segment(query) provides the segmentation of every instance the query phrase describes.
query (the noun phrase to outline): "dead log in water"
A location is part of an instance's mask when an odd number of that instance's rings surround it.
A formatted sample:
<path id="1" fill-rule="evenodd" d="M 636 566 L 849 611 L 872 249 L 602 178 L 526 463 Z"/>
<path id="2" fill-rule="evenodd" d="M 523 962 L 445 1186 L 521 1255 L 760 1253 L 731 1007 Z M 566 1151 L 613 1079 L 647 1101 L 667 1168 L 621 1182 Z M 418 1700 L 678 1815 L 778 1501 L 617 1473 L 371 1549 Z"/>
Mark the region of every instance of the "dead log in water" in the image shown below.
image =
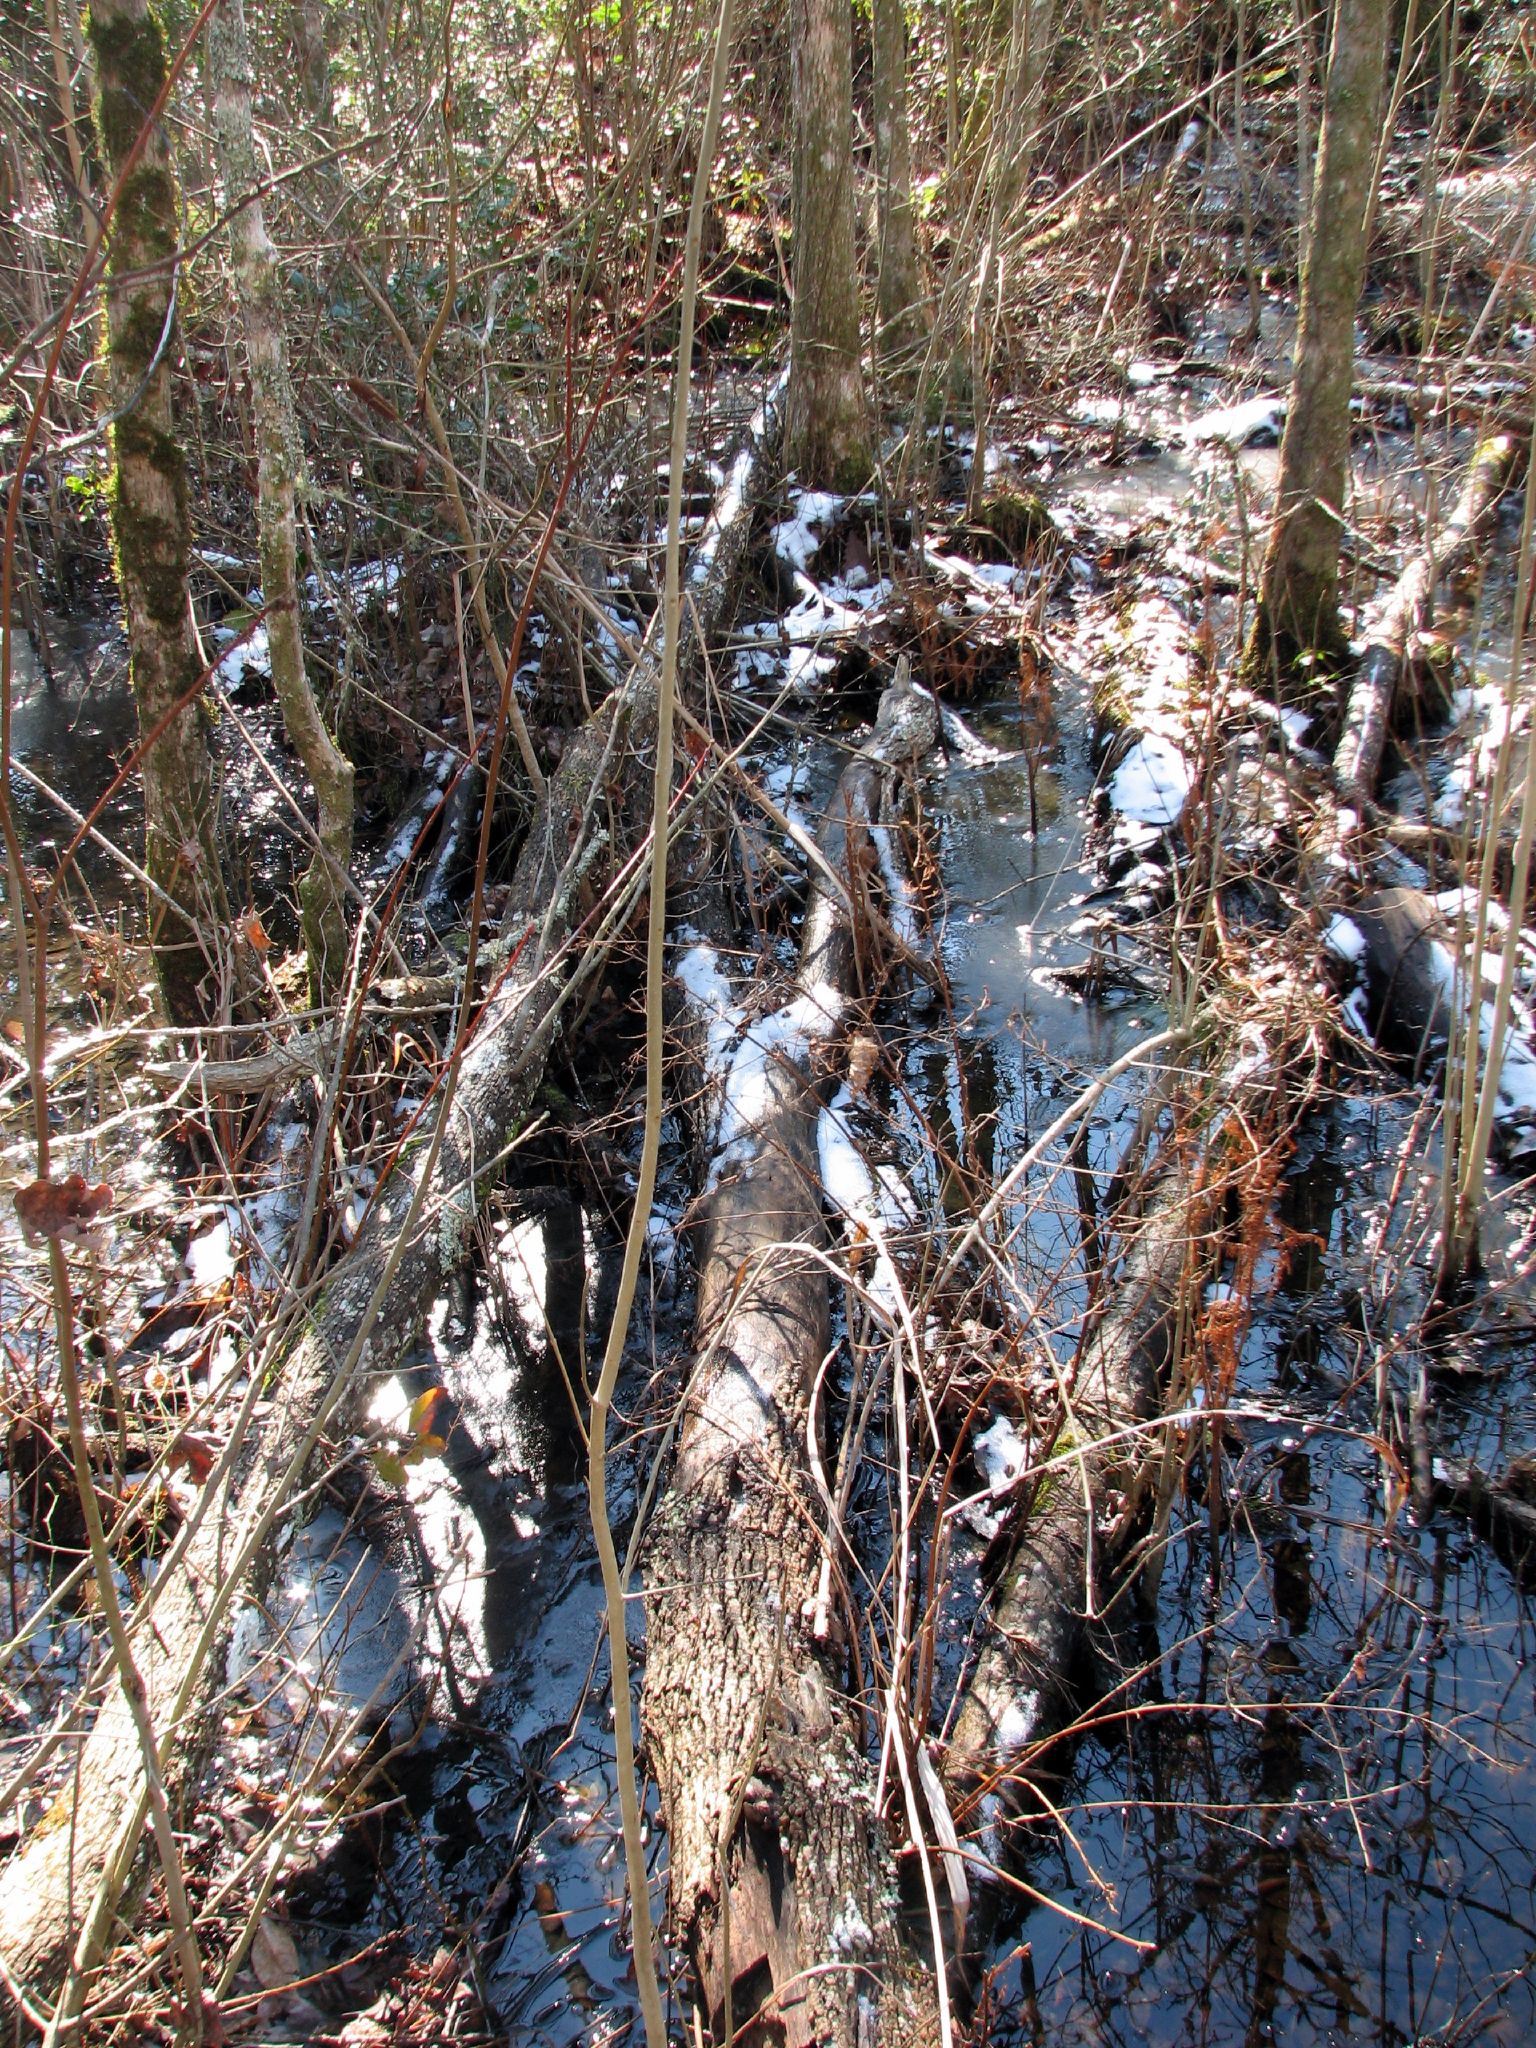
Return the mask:
<path id="1" fill-rule="evenodd" d="M 812 1628 L 827 1537 L 809 1458 L 813 1383 L 830 1347 L 830 1302 L 816 1137 L 825 1065 L 861 976 L 855 911 L 879 862 L 873 837 L 883 786 L 936 740 L 936 709 L 928 695 L 899 682 L 885 693 L 874 737 L 843 773 L 819 839 L 829 876 L 815 867 L 798 971 L 777 1009 L 757 1021 L 737 1048 L 696 1235 L 700 1279 L 695 1358 L 669 1487 L 646 1546 L 647 1663 L 642 1724 L 669 1834 L 671 1920 L 694 1961 L 715 2036 L 750 2041 L 813 2044 L 897 2043 L 932 2038 L 932 1992 L 899 1950 L 892 1853 L 873 1805 L 873 1780 L 840 1671 Z"/>
<path id="2" fill-rule="evenodd" d="M 1180 1312 L 1202 1263 L 1202 1219 L 1209 1206 L 1189 1154 L 1179 1152 L 1159 1175 L 1141 1216 L 1126 1227 L 1122 1267 L 1063 1395 L 1064 1417 L 994 1604 L 993 1624 L 960 1710 L 942 1767 L 946 1788 L 957 1810 L 982 1797 L 982 1818 L 1029 1801 L 1016 1768 L 1073 1718 L 1077 1707 L 1072 1682 L 1088 1618 L 1103 1609 L 1118 1549 L 1135 1524 L 1130 1507 L 1152 1448 L 1145 1428 L 1159 1413 L 1180 1327 Z"/>
<path id="3" fill-rule="evenodd" d="M 1369 892 L 1352 915 L 1365 940 L 1365 970 L 1373 1027 L 1387 1049 L 1413 1062 L 1416 1071 L 1439 1063 L 1453 1033 L 1466 1033 L 1475 1003 L 1478 1017 L 1478 1038 L 1484 1060 L 1489 1056 L 1493 1014 L 1492 989 L 1480 976 L 1473 990 L 1466 957 L 1467 943 L 1434 900 L 1414 888 L 1396 887 Z M 1530 1033 L 1513 1022 L 1503 1036 L 1494 1125 L 1495 1140 L 1504 1157 L 1527 1155 L 1536 1144 L 1536 1051 Z"/>
<path id="4" fill-rule="evenodd" d="M 468 1044 L 446 1126 L 421 1133 L 380 1188 L 355 1242 L 273 1370 L 275 1398 L 205 1485 L 202 1500 L 135 1616 L 133 1641 L 172 1811 L 193 1804 L 214 1733 L 211 1701 L 222 1676 L 229 1606 L 242 1584 L 258 1599 L 267 1540 L 321 1436 L 336 1425 L 358 1384 L 392 1369 L 434 1291 L 467 1255 L 476 1202 L 526 1115 L 544 1068 L 570 978 L 602 934 L 602 894 L 646 835 L 650 777 L 640 757 L 654 730 L 660 646 L 650 642 L 631 676 L 578 732 L 548 784 L 515 873 L 506 923 L 515 941 Z M 116 1906 L 140 1859 L 147 1800 L 144 1765 L 133 1719 L 114 1679 L 60 1796 L 0 1872 L 0 1975 L 14 2005 L 46 2013 L 74 1957 L 88 1970 L 123 1932 Z M 721 629 L 733 604 L 752 519 L 777 455 L 778 391 L 760 412 L 695 553 L 679 656 L 680 678 L 697 666 L 704 641 Z"/>
<path id="5" fill-rule="evenodd" d="M 1443 579 L 1460 573 L 1473 561 L 1515 467 L 1516 441 L 1507 433 L 1486 437 L 1477 447 L 1450 517 L 1427 538 L 1425 546 L 1410 560 L 1383 602 L 1367 616 L 1364 651 L 1351 686 L 1343 733 L 1335 756 L 1335 770 L 1342 786 L 1369 801 L 1379 778 L 1385 744 L 1415 635 L 1424 630 L 1436 588 Z"/>

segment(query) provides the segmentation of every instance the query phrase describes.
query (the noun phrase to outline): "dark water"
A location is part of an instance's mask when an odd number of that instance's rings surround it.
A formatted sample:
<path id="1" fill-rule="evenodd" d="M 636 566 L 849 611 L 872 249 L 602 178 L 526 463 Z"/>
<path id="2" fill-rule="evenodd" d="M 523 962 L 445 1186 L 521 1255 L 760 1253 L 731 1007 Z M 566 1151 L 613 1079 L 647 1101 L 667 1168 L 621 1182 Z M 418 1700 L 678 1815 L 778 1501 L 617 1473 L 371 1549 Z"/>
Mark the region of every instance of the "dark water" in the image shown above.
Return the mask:
<path id="1" fill-rule="evenodd" d="M 1126 1619 L 1097 1675 L 1108 1696 L 1082 1741 L 1058 1749 L 1060 1827 L 1030 1830 L 1016 1869 L 1049 1903 L 1025 1911 L 996 1896 L 978 2016 L 992 2042 L 1214 2048 L 1368 2042 L 1399 2048 L 1536 2039 L 1536 1736 L 1529 1605 L 1500 1557 L 1453 1513 L 1415 1518 L 1398 1461 L 1379 1446 L 1378 1370 L 1400 1423 L 1421 1384 L 1412 1320 L 1435 1216 L 1435 1155 L 1387 1073 L 1360 1076 L 1309 1121 L 1289 1170 L 1217 1465 L 1200 1452 L 1151 1605 Z M 1048 972 L 1074 949 L 1086 755 L 1071 739 L 1052 758 L 1061 805 L 1034 841 L 997 828 L 1019 809 L 1003 768 L 948 780 L 941 800 L 947 879 L 956 896 L 946 950 L 958 997 L 982 1004 L 969 1064 L 986 1075 L 1004 1165 L 1062 1094 L 1046 1080 L 1060 1061 L 1080 1084 L 1161 1019 L 1149 1003 L 1102 1010 L 1063 999 Z M 1426 1382 L 1431 1446 L 1495 1469 L 1534 1440 L 1528 1244 L 1517 1241 L 1529 1198 L 1516 1191 L 1504 1237 L 1502 1309 L 1488 1308 L 1489 1341 L 1471 1349 L 1477 1376 Z M 1032 1213 L 1026 1260 L 1043 1271 L 1073 1255 L 1072 1231 L 1043 1206 Z M 1101 1114 L 1098 1158 L 1110 1165 L 1126 1128 L 1124 1098 Z M 1012 716 L 1002 707 L 988 728 L 1005 739 Z"/>
<path id="2" fill-rule="evenodd" d="M 1536 1748 L 1526 1599 L 1494 1549 L 1448 1511 L 1419 1520 L 1379 1433 L 1381 1388 L 1401 1422 L 1421 1387 L 1412 1316 L 1433 1220 L 1433 1165 L 1391 1076 L 1370 1074 L 1312 1117 L 1288 1173 L 1229 1419 L 1197 1455 L 1152 1600 L 1100 1646 L 1102 1704 L 1086 1736 L 1057 1752 L 1059 1826 L 1026 1835 L 1014 1868 L 1049 1904 L 983 1903 L 987 1948 L 975 1980 L 978 2028 L 991 2042 L 1209 2048 L 1361 2042 L 1396 2048 L 1536 2040 Z M 589 1328 L 599 1328 L 611 1254 L 568 1205 L 535 1229 L 537 1273 L 502 1241 L 499 1282 L 445 1305 L 402 1398 L 441 1379 L 464 1414 L 453 1466 L 419 1494 L 434 1560 L 470 1557 L 453 1586 L 456 1671 L 415 1754 L 392 1769 L 388 1825 L 349 1829 L 291 1892 L 303 1961 L 320 1968 L 393 1928 L 428 1956 L 440 1941 L 464 1952 L 497 2038 L 516 2043 L 596 2044 L 639 2024 L 625 1931 L 602 1608 L 570 1402 L 536 1328 L 511 1332 L 505 1292 L 561 1315 L 586 1290 Z M 914 1107 L 899 1132 L 929 1126 L 1000 1172 L 1087 1080 L 1165 1022 L 1155 986 L 1086 1003 L 1057 977 L 1089 957 L 1096 877 L 1083 863 L 1094 771 L 1082 679 L 1055 677 L 1056 730 L 1032 736 L 1010 697 L 961 708 L 979 735 L 1016 759 L 947 769 L 926 798 L 949 908 L 943 942 L 964 1065 L 916 1034 L 903 1067 Z M 1428 1426 L 1435 1449 L 1494 1467 L 1536 1439 L 1526 1283 L 1506 1283 L 1504 1327 L 1468 1350 L 1480 1376 L 1432 1383 Z M 125 684 L 75 682 L 55 699 L 31 685 L 17 694 L 16 750 L 81 804 L 109 781 L 132 725 Z M 631 1360 L 614 1468 L 615 1520 L 627 1527 L 676 1388 L 689 1304 L 660 1300 L 650 1349 Z M 1077 1219 L 1068 1182 L 1047 1202 L 1034 1186 L 1019 1249 L 1066 1350 L 1082 1308 Z M 1140 1087 L 1135 1076 L 1098 1106 L 1085 1165 L 1107 1172 L 1125 1147 Z M 1506 1234 L 1505 1267 L 1530 1259 L 1518 1200 Z M 664 1198 L 682 1208 L 688 1164 L 677 1146 Z M 106 829 L 133 834 L 129 797 Z M 652 1842 L 658 1908 L 665 1849 Z"/>

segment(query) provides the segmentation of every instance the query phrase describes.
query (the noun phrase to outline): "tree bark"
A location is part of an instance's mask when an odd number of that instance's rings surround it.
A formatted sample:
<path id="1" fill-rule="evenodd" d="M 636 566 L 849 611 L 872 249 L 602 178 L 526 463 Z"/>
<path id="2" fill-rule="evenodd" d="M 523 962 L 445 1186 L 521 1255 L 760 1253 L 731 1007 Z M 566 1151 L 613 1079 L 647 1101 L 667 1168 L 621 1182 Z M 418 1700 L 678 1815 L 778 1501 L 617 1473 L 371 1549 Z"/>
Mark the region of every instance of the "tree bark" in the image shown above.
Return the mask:
<path id="1" fill-rule="evenodd" d="M 876 253 L 877 297 L 883 347 L 902 355 L 924 339 L 927 325 L 915 240 L 911 184 L 911 154 L 908 116 L 905 0 L 873 0 L 871 25 L 878 248 Z"/>
<path id="2" fill-rule="evenodd" d="M 794 0 L 792 87 L 794 115 L 791 207 L 793 300 L 787 437 L 789 458 L 804 485 L 856 489 L 868 476 L 871 448 L 861 380 L 858 281 L 855 252 L 852 163 L 851 16 L 848 0 Z"/>
<path id="3" fill-rule="evenodd" d="M 1355 319 L 1367 259 L 1366 230 L 1379 134 L 1377 124 L 1390 21 L 1389 0 L 1340 0 L 1335 13 L 1306 265 L 1302 277 L 1294 383 L 1282 442 L 1275 512 L 1245 664 L 1256 686 L 1276 679 L 1281 696 L 1305 696 L 1342 663 L 1347 647 L 1338 607 L 1339 565 L 1347 481 Z"/>
<path id="4" fill-rule="evenodd" d="M 327 149 L 334 148 L 336 139 L 336 116 L 328 37 L 328 17 L 324 0 L 292 0 L 288 13 L 290 35 L 300 90 L 316 136 Z"/>
<path id="5" fill-rule="evenodd" d="M 982 1819 L 988 1821 L 996 1807 L 1024 1804 L 1026 1791 L 1015 1774 L 1022 1759 L 1040 1748 L 1073 1717 L 1072 1677 L 1087 1615 L 1097 1609 L 1111 1555 L 1101 1533 L 1110 1488 L 1132 1494 L 1148 1448 L 1123 1433 L 1155 1417 L 1173 1356 L 1186 1284 L 1202 1261 L 1199 1184 L 1192 1160 L 1179 1156 L 1153 1191 L 1143 1217 L 1131 1230 L 1122 1271 L 1072 1378 L 1067 1415 L 1051 1452 L 1074 1462 L 1041 1478 L 994 1609 L 993 1624 L 958 1716 L 943 1764 L 944 1780 L 956 1808 L 983 1792 Z"/>
<path id="6" fill-rule="evenodd" d="M 647 1662 L 642 1718 L 669 1835 L 671 1917 L 697 1968 L 711 2025 L 749 2028 L 733 2038 L 803 2047 L 917 2040 L 931 2033 L 932 1998 L 901 1954 L 891 1853 L 873 1803 L 873 1778 L 841 1681 L 812 1626 L 827 1541 L 807 1450 L 813 1384 L 828 1350 L 830 1319 L 817 1139 L 822 1067 L 856 977 L 854 927 L 843 895 L 818 882 L 806 922 L 798 973 L 781 1010 L 758 1022 L 736 1057 L 757 1085 L 732 1090 L 699 1219 L 696 1353 L 670 1485 L 651 1533 L 646 1564 Z M 821 831 L 820 848 L 854 903 L 876 858 L 869 832 L 890 770 L 932 747 L 937 717 L 929 696 L 899 683 L 885 694 L 874 738 L 844 773 Z"/>
<path id="7" fill-rule="evenodd" d="M 111 234 L 106 285 L 106 343 L 113 465 L 110 504 L 114 559 L 130 651 L 130 671 L 141 731 L 146 737 L 164 724 L 142 754 L 147 874 L 176 908 L 150 898 L 150 930 L 159 980 L 172 1022 L 192 1027 L 212 1020 L 218 1009 L 215 967 L 229 917 L 213 768 L 196 703 L 173 709 L 194 692 L 201 668 L 189 608 L 188 575 L 192 536 L 187 474 L 173 419 L 170 374 L 175 338 L 173 289 L 178 272 L 178 196 L 165 134 L 157 123 L 125 179 Z M 108 176 L 121 178 L 166 77 L 165 45 L 158 20 L 144 0 L 93 0 L 87 24 L 96 73 L 96 123 Z"/>
<path id="8" fill-rule="evenodd" d="M 345 885 L 352 853 L 354 773 L 325 724 L 307 676 L 298 595 L 295 493 L 303 462 L 289 376 L 280 274 L 265 223 L 252 120 L 253 65 L 242 0 L 222 0 L 209 21 L 207 53 L 216 142 L 229 207 L 234 283 L 245 334 L 257 452 L 259 545 L 273 683 L 288 735 L 315 790 L 319 844 L 298 888 L 313 1000 L 320 1004 L 333 995 L 345 977 L 348 955 Z"/>
<path id="9" fill-rule="evenodd" d="M 413 1199 L 429 1155 L 427 1138 L 403 1155 L 378 1192 L 352 1250 L 330 1278 L 279 1372 L 280 1391 L 239 1469 L 209 1481 L 199 1518 L 178 1564 L 166 1561 L 133 1626 L 171 1807 L 194 1797 L 214 1732 L 211 1711 L 243 1551 L 265 1556 L 265 1540 L 316 1440 L 370 1376 L 390 1371 L 434 1291 L 464 1258 L 477 1202 L 534 1096 L 557 1024 L 586 912 L 646 829 L 649 780 L 639 762 L 655 729 L 659 634 L 628 680 L 579 732 L 550 783 L 515 872 L 506 929 L 524 935 L 466 1051 L 452 1115 L 409 1236 Z M 10 1991 L 40 2002 L 58 1985 L 104 1870 L 121 1882 L 139 1850 L 145 1781 L 137 1737 L 119 1693 L 106 1701 L 82 1748 L 69 1787 L 0 1873 L 0 1976 Z M 760 497 L 781 423 L 776 394 L 759 416 L 695 554 L 679 650 L 680 676 L 698 664 L 704 639 L 721 628 L 745 559 L 754 502 Z M 362 1318 L 378 1295 L 371 1331 L 357 1359 L 348 1361 Z"/>
<path id="10" fill-rule="evenodd" d="M 1350 689 L 1343 733 L 1334 757 L 1340 785 L 1369 801 L 1374 795 L 1394 706 L 1414 635 L 1424 628 L 1436 588 L 1442 579 L 1459 573 L 1473 558 L 1511 475 L 1516 445 L 1511 436 L 1499 433 L 1479 443 L 1452 514 L 1408 563 L 1383 603 L 1366 620 L 1364 651 Z"/>

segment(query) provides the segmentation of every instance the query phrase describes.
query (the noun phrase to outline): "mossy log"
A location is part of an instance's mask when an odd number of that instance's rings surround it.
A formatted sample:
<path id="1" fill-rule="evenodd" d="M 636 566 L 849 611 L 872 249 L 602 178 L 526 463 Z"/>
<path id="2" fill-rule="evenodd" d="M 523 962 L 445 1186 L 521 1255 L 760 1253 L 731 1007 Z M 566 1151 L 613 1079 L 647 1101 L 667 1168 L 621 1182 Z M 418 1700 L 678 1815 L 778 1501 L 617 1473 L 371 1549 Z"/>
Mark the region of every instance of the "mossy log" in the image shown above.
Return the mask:
<path id="1" fill-rule="evenodd" d="M 929 2039 L 935 2030 L 932 1988 L 900 1949 L 892 1854 L 873 1804 L 873 1776 L 838 1667 L 813 1627 L 827 1533 L 808 1456 L 813 1384 L 830 1345 L 830 1305 L 816 1128 L 829 1053 L 860 976 L 854 916 L 877 858 L 870 831 L 890 772 L 932 746 L 937 730 L 932 698 L 900 682 L 885 693 L 874 737 L 844 772 L 822 827 L 819 846 L 840 887 L 815 870 L 797 974 L 739 1050 L 695 1234 L 700 1278 L 694 1367 L 683 1407 L 675 1464 L 646 1549 L 647 1666 L 642 1709 L 646 1743 L 669 1833 L 671 1923 L 691 1954 L 717 2039 L 729 2013 L 734 2039 L 799 2047 Z"/>
<path id="2" fill-rule="evenodd" d="M 222 1678 L 229 1608 L 236 1595 L 258 1597 L 269 1537 L 314 1449 L 373 1377 L 392 1370 L 435 1290 L 466 1256 L 479 1193 L 533 1103 L 572 974 L 595 959 L 587 916 L 648 830 L 650 775 L 641 758 L 654 732 L 660 646 L 650 642 L 630 678 L 578 733 L 550 783 L 515 872 L 506 928 L 522 941 L 486 1004 L 464 1058 L 452 1110 L 429 1176 L 430 1135 L 423 1130 L 381 1186 L 353 1246 L 266 1377 L 270 1404 L 215 1476 L 134 1619 L 134 1636 L 170 1803 L 193 1806 L 214 1731 L 211 1708 Z M 135 1730 L 120 1691 L 109 1689 L 63 1794 L 0 1872 L 0 1974 L 14 2002 L 47 2008 L 88 1925 L 87 1947 L 96 1960 L 123 1930 L 115 1908 L 141 1850 L 145 1776 Z M 697 669 L 704 641 L 727 622 L 746 552 L 753 510 L 770 475 L 780 418 L 777 392 L 758 416 L 695 553 L 679 658 L 680 677 Z"/>

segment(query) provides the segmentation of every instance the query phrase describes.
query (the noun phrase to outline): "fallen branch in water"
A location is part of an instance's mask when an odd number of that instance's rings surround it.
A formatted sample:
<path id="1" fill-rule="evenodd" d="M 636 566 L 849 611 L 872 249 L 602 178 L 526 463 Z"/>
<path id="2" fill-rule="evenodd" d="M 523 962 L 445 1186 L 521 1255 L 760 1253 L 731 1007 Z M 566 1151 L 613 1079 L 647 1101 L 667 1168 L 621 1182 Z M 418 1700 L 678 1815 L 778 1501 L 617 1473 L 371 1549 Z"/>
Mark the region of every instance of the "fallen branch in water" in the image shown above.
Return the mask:
<path id="1" fill-rule="evenodd" d="M 937 717 L 930 697 L 899 682 L 886 693 L 873 739 L 845 768 L 819 837 L 836 888 L 815 868 L 797 975 L 738 1045 L 697 1230 L 699 1277 L 697 1349 L 669 1485 L 646 1551 L 647 1665 L 642 1718 L 669 1834 L 672 1919 L 696 1966 L 710 2023 L 724 2040 L 758 2014 L 790 2048 L 932 2039 L 932 1991 L 901 1949 L 891 1852 L 873 1802 L 873 1779 L 839 1675 L 813 1627 L 827 1542 L 808 1450 L 813 1388 L 829 1347 L 830 1320 L 817 1130 L 826 1060 L 861 984 L 856 917 L 874 872 L 881 791 L 896 770 L 933 746 Z"/>
<path id="2" fill-rule="evenodd" d="M 1364 633 L 1364 648 L 1351 687 L 1343 732 L 1335 756 L 1335 770 L 1344 790 L 1368 801 L 1374 795 L 1393 711 L 1415 638 L 1426 626 L 1435 590 L 1443 579 L 1461 573 L 1473 560 L 1488 531 L 1501 496 L 1513 477 L 1517 444 L 1511 434 L 1497 434 L 1482 441 L 1475 452 L 1450 517 L 1427 537 L 1424 546 L 1407 564 L 1384 601 L 1369 614 Z"/>
<path id="3" fill-rule="evenodd" d="M 647 836 L 649 783 L 641 760 L 655 727 L 658 648 L 651 640 L 631 676 L 578 732 L 547 784 L 515 873 L 505 929 L 516 935 L 456 1070 L 450 1070 L 434 1124 L 405 1146 L 370 1207 L 357 1240 L 309 1310 L 298 1308 L 255 1367 L 230 1443 L 132 1623 L 166 1794 L 173 1806 L 194 1793 L 212 1741 L 211 1698 L 220 1682 L 231 1605 L 239 1592 L 256 1598 L 269 1537 L 322 1437 L 343 1417 L 360 1382 L 391 1369 L 437 1285 L 462 1262 L 486 1176 L 507 1153 L 537 1088 L 573 976 L 592 971 L 623 924 L 635 884 L 632 858 Z M 138 1735 L 118 1688 L 109 1689 L 65 1790 L 0 1872 L 0 1972 L 16 2006 L 43 2013 L 68 1977 L 70 2006 L 80 2009 L 96 1966 L 122 1931 L 119 1903 L 139 1861 L 146 1793 Z M 778 386 L 756 419 L 693 557 L 679 663 L 688 674 L 732 607 L 754 512 L 777 454 Z"/>

